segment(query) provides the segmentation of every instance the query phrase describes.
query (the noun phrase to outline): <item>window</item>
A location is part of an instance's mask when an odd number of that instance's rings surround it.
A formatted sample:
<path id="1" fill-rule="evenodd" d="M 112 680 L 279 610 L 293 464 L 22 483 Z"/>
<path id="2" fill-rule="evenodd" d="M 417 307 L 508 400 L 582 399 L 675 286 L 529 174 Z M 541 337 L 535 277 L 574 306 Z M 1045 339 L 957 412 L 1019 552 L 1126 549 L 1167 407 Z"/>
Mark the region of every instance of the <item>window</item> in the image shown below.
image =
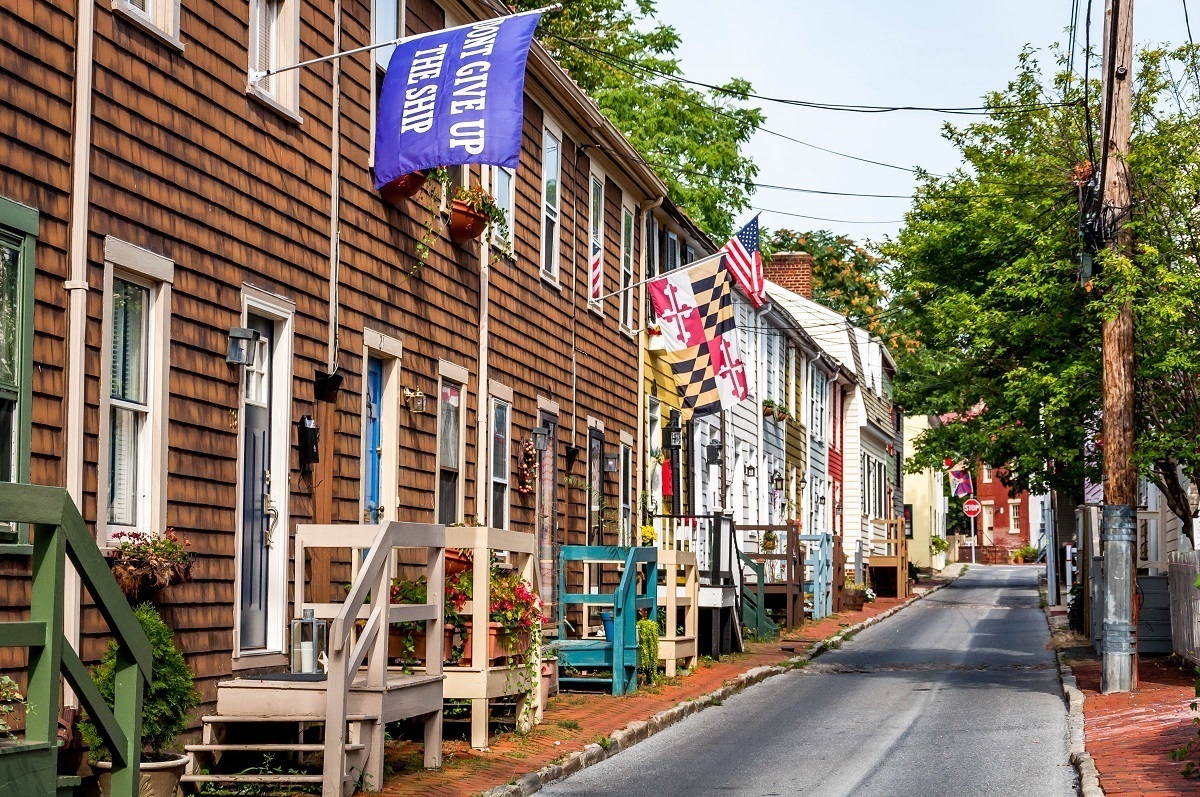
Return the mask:
<path id="1" fill-rule="evenodd" d="M 825 377 L 815 365 L 810 365 L 810 435 L 814 441 L 820 442 L 824 439 L 827 381 Z"/>
<path id="2" fill-rule="evenodd" d="M 588 474 L 587 506 L 588 510 L 588 527 L 587 544 L 592 545 L 603 544 L 603 432 L 596 428 L 592 428 L 589 433 Z"/>
<path id="3" fill-rule="evenodd" d="M 622 255 L 621 278 L 621 324 L 623 328 L 631 329 L 633 325 L 634 311 L 634 291 L 633 287 L 634 279 L 634 214 L 629 208 L 623 208 L 622 225 Z"/>
<path id="4" fill-rule="evenodd" d="M 511 249 L 514 239 L 514 233 L 513 229 L 514 217 L 516 171 L 506 167 L 496 166 L 493 173 L 493 193 L 498 206 L 504 211 L 507 224 L 503 228 L 492 226 L 492 243 L 505 249 Z"/>
<path id="5" fill-rule="evenodd" d="M 31 208 L 0 197 L 0 482 L 27 482 L 29 478 L 29 455 L 31 428 L 32 336 L 33 280 L 36 236 L 38 231 L 39 215 Z M 17 540 L 17 531 L 0 523 L 0 542 Z"/>
<path id="6" fill-rule="evenodd" d="M 679 241 L 677 235 L 672 232 L 668 232 L 667 236 L 666 253 L 665 262 L 663 266 L 663 271 L 674 271 L 679 265 Z"/>
<path id="7" fill-rule="evenodd" d="M 439 472 L 438 489 L 438 522 L 447 525 L 460 522 L 461 474 L 461 462 L 462 384 L 443 379 L 440 390 L 438 416 L 438 468 Z"/>
<path id="8" fill-rule="evenodd" d="M 1014 501 L 1009 503 L 1009 512 L 1010 534 L 1019 534 L 1021 530 L 1021 506 L 1019 502 Z"/>
<path id="9" fill-rule="evenodd" d="M 690 264 L 696 260 L 695 250 L 692 246 L 688 245 L 685 250 L 685 256 L 683 261 L 685 265 Z"/>
<path id="10" fill-rule="evenodd" d="M 982 481 L 985 483 L 992 483 L 993 477 L 992 468 L 986 464 L 982 464 Z"/>
<path id="11" fill-rule="evenodd" d="M 493 399 L 492 406 L 491 496 L 490 525 L 496 528 L 508 528 L 509 513 L 510 449 L 510 405 L 506 402 Z"/>
<path id="12" fill-rule="evenodd" d="M 604 252 L 604 188 L 602 176 L 592 175 L 591 182 L 589 228 L 589 303 L 594 310 L 602 311 L 601 299 L 604 290 L 603 286 L 604 280 L 603 268 Z"/>
<path id="13" fill-rule="evenodd" d="M 620 489 L 621 535 L 620 544 L 624 546 L 632 545 L 632 527 L 633 455 L 632 448 L 628 445 L 622 444 L 620 450 Z"/>
<path id="14" fill-rule="evenodd" d="M 863 492 L 862 507 L 863 515 L 869 520 L 883 519 L 889 516 L 886 503 L 886 467 L 883 461 L 864 453 L 861 458 L 862 470 L 862 486 Z"/>
<path id="15" fill-rule="evenodd" d="M 373 41 L 377 43 L 395 40 L 403 35 L 404 11 L 402 0 L 376 0 L 374 6 L 374 32 Z M 395 45 L 377 48 L 373 51 L 376 65 L 381 73 L 386 71 L 395 50 Z"/>
<path id="16" fill-rule="evenodd" d="M 118 531 L 148 534 L 161 532 L 166 524 L 167 383 L 170 330 L 170 283 L 173 278 L 173 261 L 111 237 L 105 239 L 104 373 L 102 379 L 100 472 L 102 476 L 99 493 L 105 497 L 97 524 L 106 542 Z"/>
<path id="17" fill-rule="evenodd" d="M 541 247 L 541 267 L 543 275 L 554 281 L 558 281 L 559 267 L 559 234 L 561 149 L 559 138 L 547 127 L 543 139 L 543 162 L 542 201 L 543 209 Z"/>
<path id="18" fill-rule="evenodd" d="M 111 299 L 112 325 L 110 356 L 111 374 L 110 421 L 109 500 L 108 522 L 114 526 L 138 527 L 139 521 L 139 505 L 146 492 L 144 483 L 148 465 L 145 447 L 142 442 L 150 408 L 146 384 L 148 352 L 150 293 L 147 288 L 121 278 L 114 278 Z"/>
<path id="19" fill-rule="evenodd" d="M 113 0 L 112 5 L 113 11 L 167 42 L 179 50 L 183 49 L 182 43 L 178 40 L 179 26 L 179 0 Z"/>
<path id="20" fill-rule="evenodd" d="M 657 244 L 657 225 L 653 214 L 645 213 L 645 226 L 643 242 L 644 266 L 645 274 L 649 277 L 656 277 L 659 272 L 659 250 Z"/>
<path id="21" fill-rule="evenodd" d="M 250 0 L 250 73 L 259 73 L 298 62 L 298 0 Z M 291 70 L 281 74 L 267 76 L 251 83 L 251 93 L 294 115 L 298 110 L 299 70 Z"/>

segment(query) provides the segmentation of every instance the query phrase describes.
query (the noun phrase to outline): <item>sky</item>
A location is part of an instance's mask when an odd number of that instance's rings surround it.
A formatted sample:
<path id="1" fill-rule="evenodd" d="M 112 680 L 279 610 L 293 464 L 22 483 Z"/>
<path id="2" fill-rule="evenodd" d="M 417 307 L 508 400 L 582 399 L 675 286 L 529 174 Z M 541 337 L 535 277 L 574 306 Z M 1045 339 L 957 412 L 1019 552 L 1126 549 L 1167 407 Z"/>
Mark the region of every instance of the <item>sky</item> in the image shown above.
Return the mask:
<path id="1" fill-rule="evenodd" d="M 749 79 L 758 95 L 863 105 L 979 106 L 983 94 L 1002 87 L 1014 76 L 1018 54 L 1026 43 L 1044 51 L 1054 42 L 1066 43 L 1072 0 L 681 0 L 657 0 L 659 18 L 681 33 L 680 61 L 685 77 L 715 84 L 736 76 Z M 887 163 L 944 173 L 960 163 L 955 151 L 940 135 L 947 117 L 929 112 L 857 114 L 760 103 L 768 117 L 764 127 L 818 146 Z M 831 191 L 909 195 L 915 179 L 908 172 L 861 163 L 808 148 L 759 131 L 746 149 L 761 169 L 755 182 Z M 769 228 L 828 229 L 861 240 L 878 241 L 899 231 L 908 200 L 807 195 L 760 188 L 751 203 L 764 210 L 761 223 Z M 1137 44 L 1186 42 L 1182 0 L 1136 0 L 1133 35 Z M 1092 43 L 1096 47 L 1102 32 L 1105 0 L 1092 0 Z M 1194 34 L 1200 37 L 1200 0 L 1189 0 Z M 822 221 L 781 215 L 779 211 L 840 221 Z M 1083 41 L 1083 1 L 1079 13 L 1080 49 Z M 972 117 L 953 117 L 948 120 L 964 124 Z M 750 210 L 739 221 L 744 222 L 757 211 Z"/>

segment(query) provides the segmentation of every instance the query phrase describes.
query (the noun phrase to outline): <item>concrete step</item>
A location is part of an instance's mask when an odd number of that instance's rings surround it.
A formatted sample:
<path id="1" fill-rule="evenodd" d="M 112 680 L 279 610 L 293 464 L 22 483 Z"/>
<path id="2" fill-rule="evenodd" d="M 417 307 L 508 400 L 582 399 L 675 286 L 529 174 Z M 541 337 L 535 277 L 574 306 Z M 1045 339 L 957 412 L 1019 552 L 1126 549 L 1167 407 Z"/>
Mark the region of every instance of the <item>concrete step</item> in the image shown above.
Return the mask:
<path id="1" fill-rule="evenodd" d="M 190 753 L 201 752 L 228 752 L 232 751 L 241 752 L 320 752 L 324 751 L 324 745 L 317 743 L 243 743 L 237 744 L 213 743 L 211 744 L 191 744 L 185 745 L 185 751 Z M 344 744 L 345 751 L 358 751 L 366 749 L 364 744 Z"/>
<path id="2" fill-rule="evenodd" d="M 282 717 L 278 716 L 238 715 L 209 715 L 201 717 L 204 724 L 221 724 L 262 722 L 277 723 L 308 722 L 316 722 L 323 723 L 326 718 L 324 714 L 299 714 Z M 350 714 L 345 718 L 349 722 L 373 722 L 378 720 L 378 716 L 365 714 Z"/>
<path id="3" fill-rule="evenodd" d="M 320 784 L 323 780 L 323 775 L 261 774 L 187 774 L 181 777 L 181 783 L 234 783 L 257 784 Z"/>

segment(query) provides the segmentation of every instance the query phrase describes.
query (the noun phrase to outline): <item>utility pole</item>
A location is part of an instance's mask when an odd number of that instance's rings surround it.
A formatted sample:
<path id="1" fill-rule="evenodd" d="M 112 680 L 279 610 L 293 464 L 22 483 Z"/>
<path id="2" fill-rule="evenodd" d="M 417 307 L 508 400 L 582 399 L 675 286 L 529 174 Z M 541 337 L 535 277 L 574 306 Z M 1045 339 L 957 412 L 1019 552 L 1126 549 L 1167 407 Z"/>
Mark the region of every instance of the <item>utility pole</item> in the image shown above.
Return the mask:
<path id="1" fill-rule="evenodd" d="M 1114 318 L 1102 322 L 1102 422 L 1104 493 L 1102 532 L 1104 567 L 1104 609 L 1101 690 L 1103 694 L 1131 691 L 1136 681 L 1136 659 L 1133 602 L 1136 478 L 1133 462 L 1134 430 L 1134 337 L 1132 304 L 1126 301 Z M 1129 153 L 1133 43 L 1132 30 L 1133 0 L 1106 0 L 1103 60 L 1102 168 L 1100 178 L 1100 206 L 1096 209 L 1104 248 L 1132 257 L 1132 236 L 1123 223 L 1131 205 L 1127 157 Z"/>

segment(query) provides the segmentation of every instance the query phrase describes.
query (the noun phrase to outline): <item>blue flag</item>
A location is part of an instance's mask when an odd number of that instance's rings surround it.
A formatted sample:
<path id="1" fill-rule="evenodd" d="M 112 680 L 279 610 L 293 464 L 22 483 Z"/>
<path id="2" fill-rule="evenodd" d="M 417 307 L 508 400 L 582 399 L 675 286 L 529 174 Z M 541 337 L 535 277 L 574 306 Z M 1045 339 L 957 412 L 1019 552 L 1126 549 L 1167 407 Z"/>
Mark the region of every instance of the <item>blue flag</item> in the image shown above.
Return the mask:
<path id="1" fill-rule="evenodd" d="M 375 180 L 377 189 L 407 173 L 443 166 L 480 163 L 516 168 L 519 160 L 524 110 L 523 88 L 528 50 L 541 13 L 537 12 L 483 21 L 470 26 L 432 33 L 398 45 L 391 57 L 382 87 L 375 142 Z"/>

